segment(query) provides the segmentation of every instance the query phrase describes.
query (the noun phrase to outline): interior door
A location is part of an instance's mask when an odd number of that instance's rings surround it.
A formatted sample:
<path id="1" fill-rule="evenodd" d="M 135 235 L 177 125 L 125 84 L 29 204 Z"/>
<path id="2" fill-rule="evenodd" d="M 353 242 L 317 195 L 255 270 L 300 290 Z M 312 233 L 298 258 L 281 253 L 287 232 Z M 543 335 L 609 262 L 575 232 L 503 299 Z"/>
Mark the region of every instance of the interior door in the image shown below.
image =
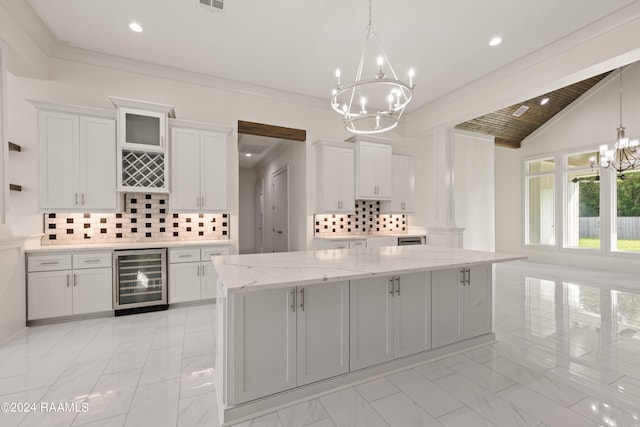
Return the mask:
<path id="1" fill-rule="evenodd" d="M 286 167 L 275 172 L 272 176 L 272 214 L 273 252 L 287 252 L 289 249 L 289 243 L 288 224 L 289 220 L 288 181 L 288 168 Z"/>

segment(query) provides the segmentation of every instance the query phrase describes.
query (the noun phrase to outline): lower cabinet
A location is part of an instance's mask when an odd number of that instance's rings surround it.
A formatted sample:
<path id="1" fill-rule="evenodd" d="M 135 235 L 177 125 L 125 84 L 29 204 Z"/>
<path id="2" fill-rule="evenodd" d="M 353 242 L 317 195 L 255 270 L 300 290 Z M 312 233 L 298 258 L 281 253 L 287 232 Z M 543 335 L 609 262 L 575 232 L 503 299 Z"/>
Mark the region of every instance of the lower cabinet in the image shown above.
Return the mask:
<path id="1" fill-rule="evenodd" d="M 229 391 L 234 405 L 344 373 L 349 372 L 349 342 L 348 338 L 349 282 L 343 282 L 234 294 L 230 302 L 232 329 L 229 333 L 231 349 L 229 371 L 234 389 Z"/>
<path id="2" fill-rule="evenodd" d="M 388 361 L 431 349 L 431 277 L 428 271 L 397 276 L 355 280 L 351 281 L 350 292 L 350 367 L 352 371 Z"/>
<path id="3" fill-rule="evenodd" d="M 211 256 L 226 255 L 230 254 L 230 246 L 212 246 L 210 247 L 169 248 L 169 303 L 174 303 L 187 302 L 215 298 L 216 294 L 216 287 L 217 275 L 214 267 L 211 261 Z"/>
<path id="4" fill-rule="evenodd" d="M 94 253 L 86 252 L 75 254 L 41 255 L 27 256 L 27 320 L 35 320 L 108 311 L 113 310 L 111 252 Z"/>
<path id="5" fill-rule="evenodd" d="M 433 305 L 432 346 L 435 348 L 491 332 L 492 328 L 492 265 L 483 265 L 471 267 L 436 271 L 432 272 L 433 289 L 432 293 Z"/>

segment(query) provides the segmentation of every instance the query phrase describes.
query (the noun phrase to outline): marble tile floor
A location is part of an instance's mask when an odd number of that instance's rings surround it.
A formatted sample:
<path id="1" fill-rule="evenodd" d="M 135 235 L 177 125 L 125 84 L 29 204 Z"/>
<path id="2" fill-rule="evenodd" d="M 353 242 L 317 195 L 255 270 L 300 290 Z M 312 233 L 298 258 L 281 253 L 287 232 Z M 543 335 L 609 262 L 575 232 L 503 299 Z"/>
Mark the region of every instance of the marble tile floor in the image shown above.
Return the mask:
<path id="1" fill-rule="evenodd" d="M 496 343 L 378 378 L 237 424 L 244 427 L 333 426 L 563 426 L 640 426 L 640 284 L 636 276 L 519 262 L 495 266 L 495 319 Z M 0 426 L 218 426 L 213 371 L 215 305 L 200 305 L 138 315 L 70 322 L 29 328 L 0 346 L 0 402 L 40 404 L 75 403 L 72 411 L 0 412 Z"/>

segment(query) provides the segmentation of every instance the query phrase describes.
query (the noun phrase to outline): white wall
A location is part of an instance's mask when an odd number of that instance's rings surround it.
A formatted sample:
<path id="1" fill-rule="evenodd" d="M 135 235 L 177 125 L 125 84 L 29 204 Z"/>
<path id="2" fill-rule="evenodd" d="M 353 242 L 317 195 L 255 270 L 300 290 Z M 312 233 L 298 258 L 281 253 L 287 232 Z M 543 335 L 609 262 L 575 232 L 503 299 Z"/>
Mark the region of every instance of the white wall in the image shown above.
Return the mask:
<path id="1" fill-rule="evenodd" d="M 256 180 L 264 179 L 264 207 L 263 252 L 271 252 L 273 248 L 273 241 L 271 232 L 273 227 L 272 207 L 272 174 L 288 165 L 289 205 L 289 251 L 296 251 L 306 250 L 309 246 L 308 228 L 311 224 L 310 214 L 306 210 L 305 201 L 308 195 L 315 201 L 315 188 L 308 194 L 307 177 L 307 144 L 295 141 L 283 141 L 273 154 L 259 163 L 256 168 Z"/>
<path id="2" fill-rule="evenodd" d="M 495 207 L 494 184 L 494 138 L 484 135 L 461 132 L 455 132 L 454 137 L 453 158 L 455 182 L 455 216 L 456 226 L 465 228 L 463 235 L 463 248 L 468 249 L 495 251 L 495 222 L 494 211 Z"/>
<path id="3" fill-rule="evenodd" d="M 239 218 L 238 222 L 239 234 L 239 253 L 256 253 L 256 190 L 256 173 L 254 169 L 243 168 L 239 170 Z"/>
<path id="4" fill-rule="evenodd" d="M 517 150 L 502 148 L 496 148 L 496 223 L 500 225 L 496 229 L 496 249 L 500 251 L 517 252 L 523 253 L 537 261 L 584 266 L 598 266 L 626 271 L 637 271 L 637 262 L 629 262 L 630 255 L 619 254 L 604 255 L 582 250 L 524 247 L 522 230 L 524 226 L 522 160 L 527 158 L 558 153 L 567 153 L 585 150 L 597 150 L 600 144 L 613 144 L 619 122 L 619 81 L 616 72 L 605 79 L 524 141 L 521 149 Z M 623 123 L 627 129 L 627 136 L 640 136 L 640 64 L 634 64 L 625 70 L 623 80 L 624 87 L 623 104 Z M 557 204 L 556 219 L 557 236 L 562 237 L 562 209 L 561 194 L 556 197 Z M 631 255 L 635 259 L 639 255 Z M 562 188 L 556 185 L 556 189 Z"/>

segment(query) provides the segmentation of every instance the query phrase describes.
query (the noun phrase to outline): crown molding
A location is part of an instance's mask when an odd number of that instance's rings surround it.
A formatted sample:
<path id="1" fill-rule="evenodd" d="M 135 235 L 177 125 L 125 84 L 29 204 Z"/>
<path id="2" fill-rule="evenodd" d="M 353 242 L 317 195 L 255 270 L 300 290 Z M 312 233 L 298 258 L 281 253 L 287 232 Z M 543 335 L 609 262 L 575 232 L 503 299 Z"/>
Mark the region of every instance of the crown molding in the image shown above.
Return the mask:
<path id="1" fill-rule="evenodd" d="M 98 66 L 186 83 L 236 93 L 288 102 L 309 107 L 331 111 L 329 100 L 237 81 L 229 80 L 202 73 L 140 61 L 128 58 L 105 54 L 71 46 L 67 43 L 56 38 L 28 1 L 20 1 L 0 0 L 2 4 L 10 13 L 13 17 L 49 58 L 58 59 Z"/>

